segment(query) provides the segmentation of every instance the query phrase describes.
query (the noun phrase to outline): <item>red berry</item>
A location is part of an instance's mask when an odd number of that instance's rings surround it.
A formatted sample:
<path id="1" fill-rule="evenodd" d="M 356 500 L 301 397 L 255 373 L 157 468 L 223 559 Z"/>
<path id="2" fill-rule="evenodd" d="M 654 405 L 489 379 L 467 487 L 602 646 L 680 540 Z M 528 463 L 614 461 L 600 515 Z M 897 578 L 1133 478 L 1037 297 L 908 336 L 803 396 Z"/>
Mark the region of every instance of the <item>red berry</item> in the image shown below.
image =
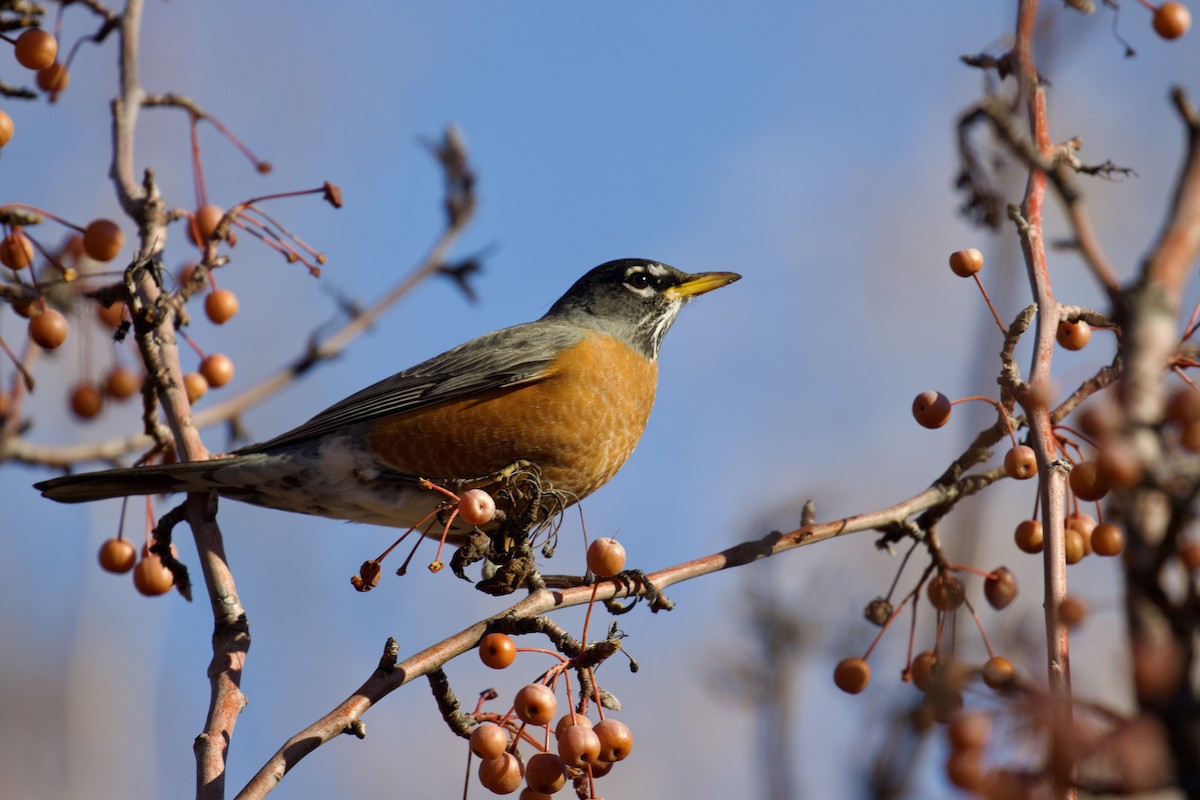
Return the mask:
<path id="1" fill-rule="evenodd" d="M 1125 541 L 1124 534 L 1119 527 L 1111 523 L 1100 523 L 1092 530 L 1090 539 L 1093 551 L 1099 555 L 1109 557 L 1118 555 L 1123 551 Z"/>
<path id="2" fill-rule="evenodd" d="M 967 278 L 979 272 L 984 264 L 983 254 L 977 249 L 972 248 L 953 252 L 949 258 L 949 265 L 952 271 L 960 277 Z"/>
<path id="3" fill-rule="evenodd" d="M 29 338 L 48 350 L 53 350 L 67 340 L 67 318 L 52 308 L 45 308 L 42 312 L 29 321 Z"/>
<path id="4" fill-rule="evenodd" d="M 203 359 L 199 369 L 200 373 L 211 388 L 218 388 L 227 384 L 232 380 L 234 373 L 234 366 L 232 361 L 229 357 L 222 354 L 212 354 Z"/>
<path id="5" fill-rule="evenodd" d="M 508 635 L 501 633 L 490 633 L 483 637 L 479 646 L 479 654 L 483 663 L 493 669 L 503 669 L 511 665 L 515 659 L 517 650 L 514 640 Z"/>
<path id="6" fill-rule="evenodd" d="M 1077 351 L 1083 349 L 1089 343 L 1091 336 L 1091 328 L 1084 320 L 1077 320 L 1073 322 L 1063 321 L 1059 323 L 1056 337 L 1059 345 L 1068 350 Z"/>
<path id="7" fill-rule="evenodd" d="M 1155 32 L 1161 37 L 1168 40 L 1173 40 L 1185 34 L 1190 27 L 1191 17 L 1189 10 L 1182 3 L 1174 2 L 1166 2 L 1156 9 L 1152 22 Z"/>
<path id="8" fill-rule="evenodd" d="M 149 596 L 155 596 L 167 593 L 173 587 L 173 575 L 163 564 L 160 557 L 156 555 L 148 555 L 139 560 L 133 570 L 133 577 L 134 585 L 140 593 Z"/>
<path id="9" fill-rule="evenodd" d="M 1017 480 L 1025 480 L 1034 477 L 1037 473 L 1037 463 L 1036 456 L 1032 448 L 1026 445 L 1016 445 L 1005 454 L 1004 467 L 1007 474 Z"/>
<path id="10" fill-rule="evenodd" d="M 32 263 L 35 255 L 35 250 L 31 240 L 18 228 L 14 228 L 11 232 L 0 241 L 0 264 L 15 270 L 24 269 Z"/>
<path id="11" fill-rule="evenodd" d="M 496 758 L 507 749 L 509 743 L 507 733 L 503 727 L 491 722 L 483 722 L 472 731 L 469 740 L 469 746 L 471 751 L 483 760 Z"/>
<path id="12" fill-rule="evenodd" d="M 90 258 L 103 262 L 108 262 L 115 258 L 123 246 L 124 236 L 123 232 L 117 224 L 111 220 L 101 218 L 91 221 L 85 230 L 83 243 L 85 252 Z"/>
<path id="13" fill-rule="evenodd" d="M 937 391 L 929 390 L 916 396 L 912 405 L 912 412 L 915 419 L 922 426 L 931 429 L 940 428 L 949 421 L 952 408 L 949 398 Z"/>
<path id="14" fill-rule="evenodd" d="M 542 684 L 528 684 L 518 691 L 514 701 L 514 710 L 521 720 L 532 725 L 546 725 L 552 720 L 557 709 L 557 702 L 553 692 L 550 688 Z"/>
<path id="15" fill-rule="evenodd" d="M 15 131 L 14 124 L 11 117 L 4 111 L 0 109 L 0 148 L 6 145 L 12 138 Z"/>
<path id="16" fill-rule="evenodd" d="M 863 658 L 852 657 L 841 660 L 834 669 L 834 681 L 836 686 L 843 691 L 850 694 L 859 694 L 867 688 L 870 678 L 870 666 Z"/>
<path id="17" fill-rule="evenodd" d="M 54 64 L 58 51 L 58 44 L 56 38 L 48 32 L 38 28 L 32 28 L 23 32 L 17 39 L 15 44 L 14 53 L 17 60 L 21 65 L 30 70 L 42 70 Z"/>
<path id="18" fill-rule="evenodd" d="M 1015 533 L 1015 541 L 1018 547 L 1024 552 L 1034 554 L 1042 552 L 1044 544 L 1042 523 L 1038 520 L 1028 519 L 1018 524 Z"/>
<path id="19" fill-rule="evenodd" d="M 623 760 L 631 753 L 633 742 L 632 734 L 628 726 L 616 719 L 606 718 L 595 725 L 594 730 L 600 741 L 601 746 L 599 760 L 609 762 L 614 762 Z"/>
<path id="20" fill-rule="evenodd" d="M 216 289 L 205 298 L 205 313 L 214 324 L 222 325 L 238 313 L 239 303 L 237 297 L 232 291 L 224 289 Z"/>
<path id="21" fill-rule="evenodd" d="M 117 537 L 106 540 L 101 546 L 98 556 L 100 565 L 104 570 L 114 573 L 124 573 L 133 568 L 137 558 L 136 548 L 129 540 Z"/>
<path id="22" fill-rule="evenodd" d="M 604 578 L 615 576 L 623 570 L 626 562 L 626 553 L 624 548 L 615 538 L 603 537 L 593 541 L 587 550 L 587 566 L 597 577 Z"/>
<path id="23" fill-rule="evenodd" d="M 1016 597 L 1018 593 L 1016 578 L 1008 568 L 1002 566 L 997 568 L 986 578 L 984 586 L 985 597 L 994 609 L 1000 610 L 1008 606 Z"/>
<path id="24" fill-rule="evenodd" d="M 578 725 L 567 727 L 558 738 L 558 752 L 562 759 L 568 766 L 579 767 L 598 761 L 601 750 L 601 742 L 595 729 Z"/>
<path id="25" fill-rule="evenodd" d="M 461 494 L 458 505 L 459 518 L 470 525 L 477 526 L 491 522 L 496 516 L 496 507 L 494 499 L 485 491 L 481 489 L 471 489 Z"/>
<path id="26" fill-rule="evenodd" d="M 496 758 L 482 761 L 478 773 L 481 785 L 496 794 L 510 794 L 519 788 L 524 772 L 523 765 L 513 753 L 505 752 Z"/>

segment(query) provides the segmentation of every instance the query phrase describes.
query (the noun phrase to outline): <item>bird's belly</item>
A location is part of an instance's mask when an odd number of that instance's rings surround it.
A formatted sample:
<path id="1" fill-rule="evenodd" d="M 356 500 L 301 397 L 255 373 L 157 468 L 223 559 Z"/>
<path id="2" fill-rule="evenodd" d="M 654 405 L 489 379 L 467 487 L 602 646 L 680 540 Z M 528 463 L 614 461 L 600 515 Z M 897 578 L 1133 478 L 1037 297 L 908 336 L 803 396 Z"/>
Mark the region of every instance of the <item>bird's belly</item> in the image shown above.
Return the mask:
<path id="1" fill-rule="evenodd" d="M 610 337 L 591 334 L 553 363 L 541 380 L 384 419 L 373 424 L 367 442 L 373 454 L 391 468 L 437 481 L 482 478 L 496 473 L 523 459 L 539 466 L 543 483 L 581 499 L 611 479 L 632 453 L 644 430 L 655 397 L 657 366 Z"/>

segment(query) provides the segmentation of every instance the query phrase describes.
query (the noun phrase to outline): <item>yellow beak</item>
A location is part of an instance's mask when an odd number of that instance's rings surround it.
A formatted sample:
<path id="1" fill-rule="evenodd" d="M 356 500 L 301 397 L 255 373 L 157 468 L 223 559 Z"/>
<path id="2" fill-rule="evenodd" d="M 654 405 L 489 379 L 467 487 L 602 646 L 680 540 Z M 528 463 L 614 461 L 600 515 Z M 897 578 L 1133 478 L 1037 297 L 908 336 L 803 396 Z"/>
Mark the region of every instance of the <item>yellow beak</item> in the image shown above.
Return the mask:
<path id="1" fill-rule="evenodd" d="M 686 281 L 676 286 L 666 289 L 663 294 L 669 299 L 686 299 L 706 293 L 741 279 L 741 275 L 731 272 L 708 272 L 689 276 Z"/>

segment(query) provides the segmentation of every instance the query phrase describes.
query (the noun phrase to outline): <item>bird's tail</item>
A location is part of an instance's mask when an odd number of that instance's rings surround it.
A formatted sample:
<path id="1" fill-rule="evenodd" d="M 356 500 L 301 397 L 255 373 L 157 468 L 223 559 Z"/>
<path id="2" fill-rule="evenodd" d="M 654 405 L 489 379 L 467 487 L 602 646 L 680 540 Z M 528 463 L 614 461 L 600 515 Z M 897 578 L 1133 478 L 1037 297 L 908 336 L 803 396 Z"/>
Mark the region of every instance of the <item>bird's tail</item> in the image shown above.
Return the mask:
<path id="1" fill-rule="evenodd" d="M 46 497 L 62 503 L 78 503 L 124 496 L 211 490 L 224 488 L 228 482 L 217 479 L 216 473 L 234 466 L 241 466 L 264 456 L 256 454 L 205 461 L 113 469 L 95 472 L 65 475 L 37 483 L 33 486 Z"/>

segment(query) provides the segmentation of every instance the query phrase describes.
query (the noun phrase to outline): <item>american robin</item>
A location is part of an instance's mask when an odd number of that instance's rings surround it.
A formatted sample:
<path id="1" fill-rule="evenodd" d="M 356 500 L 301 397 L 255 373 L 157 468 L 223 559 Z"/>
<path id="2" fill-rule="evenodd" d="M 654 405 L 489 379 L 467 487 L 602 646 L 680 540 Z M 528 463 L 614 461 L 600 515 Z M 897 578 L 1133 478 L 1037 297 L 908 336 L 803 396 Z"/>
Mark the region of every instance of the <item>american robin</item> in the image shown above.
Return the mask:
<path id="1" fill-rule="evenodd" d="M 474 486 L 495 490 L 520 464 L 536 467 L 541 490 L 554 492 L 563 507 L 584 498 L 611 479 L 629 457 L 643 433 L 656 392 L 658 348 L 683 303 L 741 278 L 733 272 L 688 274 L 660 262 L 622 258 L 587 271 L 539 320 L 486 334 L 347 397 L 291 431 L 209 461 L 117 469 L 58 477 L 35 485 L 46 497 L 66 503 L 140 494 L 214 491 L 224 497 L 283 510 L 387 526 L 411 527 L 427 517 L 445 497 L 420 485 L 423 478 L 456 492 Z"/>

